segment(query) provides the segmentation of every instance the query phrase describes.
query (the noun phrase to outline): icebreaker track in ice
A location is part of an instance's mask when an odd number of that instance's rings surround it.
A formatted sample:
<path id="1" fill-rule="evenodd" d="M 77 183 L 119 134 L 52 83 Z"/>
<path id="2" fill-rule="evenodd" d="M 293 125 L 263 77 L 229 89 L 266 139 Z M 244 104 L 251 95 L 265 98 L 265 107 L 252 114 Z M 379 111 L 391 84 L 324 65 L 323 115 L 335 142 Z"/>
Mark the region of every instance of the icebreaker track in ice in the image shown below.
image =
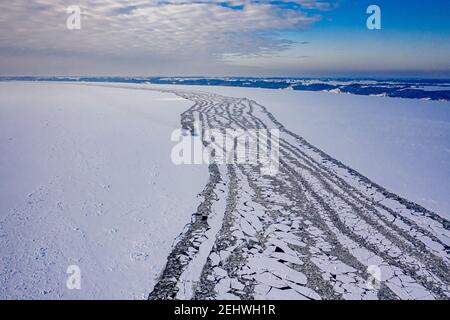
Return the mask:
<path id="1" fill-rule="evenodd" d="M 301 137 L 288 130 L 263 106 L 254 101 L 205 93 L 171 91 L 184 98 L 193 101 L 194 105 L 181 116 L 182 127 L 193 131 L 194 121 L 201 121 L 203 128 L 226 129 L 280 129 L 280 161 L 279 174 L 272 176 L 263 176 L 256 165 L 209 165 L 210 178 L 201 195 L 203 200 L 190 223 L 176 240 L 164 270 L 148 299 L 450 299 L 449 236 L 449 222 L 437 215 L 388 191 L 311 145 Z"/>
<path id="2" fill-rule="evenodd" d="M 260 166 L 249 164 L 209 165 L 210 179 L 200 194 L 202 200 L 190 222 L 175 241 L 165 267 L 148 299 L 450 299 L 450 222 L 422 207 L 388 191 L 357 172 L 329 156 L 286 128 L 262 105 L 249 99 L 228 97 L 210 93 L 158 89 L 192 101 L 194 105 L 180 116 L 182 127 L 193 132 L 195 122 L 200 121 L 202 129 L 280 129 L 280 161 L 278 175 L 262 176 Z"/>

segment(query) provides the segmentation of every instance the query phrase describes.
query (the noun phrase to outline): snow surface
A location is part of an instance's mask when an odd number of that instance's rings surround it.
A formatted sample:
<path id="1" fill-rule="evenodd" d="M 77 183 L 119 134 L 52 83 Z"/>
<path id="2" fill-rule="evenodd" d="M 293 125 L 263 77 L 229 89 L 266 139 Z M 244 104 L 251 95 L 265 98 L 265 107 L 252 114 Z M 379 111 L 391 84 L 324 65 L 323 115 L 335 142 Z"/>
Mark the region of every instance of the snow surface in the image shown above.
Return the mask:
<path id="1" fill-rule="evenodd" d="M 138 299 L 145 298 L 153 288 L 171 250 L 174 241 L 189 221 L 200 202 L 198 195 L 208 181 L 208 168 L 204 166 L 174 166 L 170 159 L 172 144 L 170 137 L 172 131 L 180 127 L 180 114 L 193 104 L 170 93 L 134 89 L 139 88 L 196 90 L 252 99 L 265 106 L 290 130 L 302 136 L 314 145 L 391 191 L 449 218 L 450 162 L 450 103 L 297 91 L 193 86 L 114 84 L 105 87 L 100 84 L 2 82 L 0 89 L 0 299 L 26 298 L 43 299 L 55 298 L 72 299 L 111 298 Z M 198 266 L 203 264 L 211 243 L 206 241 L 193 265 L 181 275 L 187 285 L 179 291 L 179 298 L 192 297 L 192 279 L 198 278 Z M 68 290 L 66 269 L 70 265 L 79 265 L 82 273 L 81 290 Z M 210 233 L 216 233 L 223 203 L 217 203 Z M 224 277 L 223 283 L 217 283 L 216 291 L 239 285 Z M 254 227 L 242 220 L 240 233 L 251 236 Z M 251 262 L 254 267 L 279 268 L 256 260 Z M 282 294 L 274 290 L 272 298 L 283 298 Z M 284 292 L 288 298 L 295 293 Z"/>
<path id="2" fill-rule="evenodd" d="M 74 84 L 48 83 L 5 82 L 0 84 L 0 299 L 24 298 L 29 299 L 107 299 L 144 299 L 153 288 L 156 279 L 163 268 L 174 241 L 197 208 L 197 195 L 206 183 L 209 176 L 207 168 L 200 166 L 174 166 L 170 158 L 172 131 L 180 127 L 180 114 L 192 104 L 169 94 L 152 91 L 132 90 Z M 79 265 L 81 272 L 81 290 L 68 290 L 66 285 L 68 265 Z"/>
<path id="3" fill-rule="evenodd" d="M 246 97 L 266 106 L 285 127 L 303 137 L 310 143 L 394 193 L 419 204 L 450 220 L 450 102 L 428 101 L 409 99 L 335 94 L 331 93 L 245 88 L 186 86 L 172 86 L 179 88 L 210 92 L 235 97 Z"/>

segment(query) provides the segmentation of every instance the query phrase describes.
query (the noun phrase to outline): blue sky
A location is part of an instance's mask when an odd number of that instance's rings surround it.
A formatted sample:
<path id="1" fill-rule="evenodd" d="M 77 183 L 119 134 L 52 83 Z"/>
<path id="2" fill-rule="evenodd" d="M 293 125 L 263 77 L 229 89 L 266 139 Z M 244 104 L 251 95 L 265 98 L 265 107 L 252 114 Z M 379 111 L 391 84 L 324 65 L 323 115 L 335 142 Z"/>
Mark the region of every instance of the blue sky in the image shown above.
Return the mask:
<path id="1" fill-rule="evenodd" d="M 322 13 L 322 19 L 305 30 L 288 30 L 278 33 L 279 37 L 301 43 L 307 42 L 307 45 L 298 44 L 293 46 L 289 53 L 280 53 L 281 58 L 288 62 L 287 56 L 298 57 L 304 60 L 297 63 L 306 74 L 332 76 L 417 76 L 448 77 L 450 73 L 450 20 L 448 16 L 450 9 L 450 1 L 442 0 L 432 1 L 433 5 L 421 0 L 405 1 L 383 0 L 379 1 L 343 0 L 333 9 Z M 381 8 L 382 18 L 382 30 L 369 31 L 366 27 L 367 14 L 365 14 L 367 7 L 372 4 L 376 4 Z M 286 69 L 292 68 L 297 72 L 294 63 L 289 63 Z M 268 58 L 266 64 L 273 64 Z M 282 72 L 289 73 L 288 69 Z"/>
<path id="2" fill-rule="evenodd" d="M 287 0 L 273 1 L 251 0 L 147 0 L 17 0 L 12 3 L 4 1 L 0 4 L 0 75 L 7 75 L 186 75 L 295 76 L 430 77 L 450 77 L 450 18 L 450 2 L 446 0 L 425 1 L 421 0 L 404 1 L 388 0 Z M 381 8 L 382 30 L 368 30 L 366 8 L 373 3 Z M 66 28 L 67 6 L 80 5 L 81 13 L 81 30 L 70 30 Z"/>
<path id="3" fill-rule="evenodd" d="M 383 22 L 387 29 L 407 32 L 413 30 L 425 30 L 440 33 L 450 31 L 450 22 L 448 15 L 450 8 L 450 2 L 443 0 L 435 0 L 431 1 L 417 0 L 402 1 L 394 0 L 373 0 L 369 1 L 359 0 L 338 1 L 339 6 L 334 10 L 329 13 L 328 18 L 323 20 L 319 25 L 325 28 L 331 27 L 338 28 L 358 29 L 361 24 L 365 22 L 365 18 L 358 13 L 364 12 L 369 5 L 376 4 L 381 7 L 383 15 Z"/>

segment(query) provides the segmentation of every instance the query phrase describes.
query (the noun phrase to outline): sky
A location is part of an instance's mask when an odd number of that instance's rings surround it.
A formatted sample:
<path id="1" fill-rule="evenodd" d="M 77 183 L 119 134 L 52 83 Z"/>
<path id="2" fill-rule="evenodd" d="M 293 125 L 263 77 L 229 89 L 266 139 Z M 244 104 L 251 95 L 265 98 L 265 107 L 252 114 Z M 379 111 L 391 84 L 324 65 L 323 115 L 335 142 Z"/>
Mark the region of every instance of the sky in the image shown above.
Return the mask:
<path id="1" fill-rule="evenodd" d="M 328 77 L 352 76 L 361 77 L 423 77 L 450 78 L 450 0 L 411 0 L 407 1 L 389 0 L 208 0 L 16 0 L 0 2 L 0 76 L 30 75 L 51 76 L 255 76 Z M 381 10 L 381 30 L 368 30 L 366 23 L 370 15 L 366 12 L 369 5 L 378 5 Z M 73 16 L 66 9 L 73 4 L 81 8 L 81 29 L 67 28 L 67 19 Z"/>

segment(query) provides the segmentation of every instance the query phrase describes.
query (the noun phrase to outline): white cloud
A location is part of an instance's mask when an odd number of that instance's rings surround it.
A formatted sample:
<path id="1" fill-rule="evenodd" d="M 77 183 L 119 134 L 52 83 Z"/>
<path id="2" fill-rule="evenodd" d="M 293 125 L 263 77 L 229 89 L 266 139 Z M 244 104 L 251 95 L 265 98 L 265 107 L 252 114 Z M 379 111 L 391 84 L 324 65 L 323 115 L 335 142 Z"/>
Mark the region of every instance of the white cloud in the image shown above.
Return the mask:
<path id="1" fill-rule="evenodd" d="M 16 0 L 11 2 L 1 1 L 0 6 L 0 54 L 4 56 L 10 54 L 56 55 L 61 58 L 67 55 L 92 59 L 131 59 L 153 61 L 160 63 L 164 61 L 188 61 L 197 60 L 209 64 L 219 63 L 223 55 L 232 54 L 236 55 L 263 54 L 280 51 L 288 47 L 290 42 L 269 36 L 271 31 L 302 28 L 312 24 L 319 19 L 319 11 L 329 9 L 328 2 L 312 0 L 280 1 L 287 3 L 296 4 L 305 10 L 300 10 L 274 4 L 270 1 L 238 1 L 200 0 L 196 1 L 174 0 L 160 1 L 126 0 L 72 0 L 66 1 L 44 0 Z M 65 24 L 67 16 L 66 9 L 70 5 L 79 5 L 82 9 L 82 29 L 75 31 L 68 30 Z"/>

